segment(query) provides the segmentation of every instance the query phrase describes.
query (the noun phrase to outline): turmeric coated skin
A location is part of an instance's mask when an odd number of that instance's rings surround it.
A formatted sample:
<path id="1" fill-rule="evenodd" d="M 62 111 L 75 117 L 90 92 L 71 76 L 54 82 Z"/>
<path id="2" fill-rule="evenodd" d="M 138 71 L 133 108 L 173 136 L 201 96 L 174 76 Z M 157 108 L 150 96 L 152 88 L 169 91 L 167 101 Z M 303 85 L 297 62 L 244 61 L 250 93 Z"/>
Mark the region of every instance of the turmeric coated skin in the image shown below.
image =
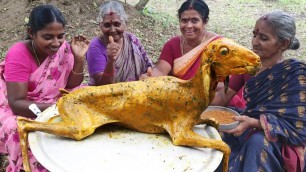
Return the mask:
<path id="1" fill-rule="evenodd" d="M 169 133 L 174 145 L 208 148 L 213 148 L 224 152 L 223 167 L 223 171 L 227 171 L 230 152 L 230 147 L 221 140 L 209 139 L 197 134 L 193 131 L 194 125 L 200 123 L 200 115 L 208 106 L 214 96 L 215 92 L 214 88 L 217 83 L 224 80 L 228 76 L 233 74 L 254 73 L 260 63 L 259 57 L 251 51 L 226 38 L 222 38 L 214 41 L 207 45 L 201 53 L 201 64 L 194 78 L 187 80 L 183 80 L 170 76 L 165 76 L 147 79 L 139 81 L 111 84 L 109 85 L 85 87 L 66 94 L 57 102 L 57 105 L 61 122 L 56 123 L 40 122 L 18 116 L 18 127 L 25 171 L 31 171 L 27 152 L 28 146 L 27 140 L 28 132 L 39 131 L 70 138 L 80 140 L 94 133 L 95 129 L 105 124 L 114 123 L 118 124 L 130 129 L 147 133 Z M 215 126 L 219 125 L 215 122 L 211 120 L 204 122 Z"/>

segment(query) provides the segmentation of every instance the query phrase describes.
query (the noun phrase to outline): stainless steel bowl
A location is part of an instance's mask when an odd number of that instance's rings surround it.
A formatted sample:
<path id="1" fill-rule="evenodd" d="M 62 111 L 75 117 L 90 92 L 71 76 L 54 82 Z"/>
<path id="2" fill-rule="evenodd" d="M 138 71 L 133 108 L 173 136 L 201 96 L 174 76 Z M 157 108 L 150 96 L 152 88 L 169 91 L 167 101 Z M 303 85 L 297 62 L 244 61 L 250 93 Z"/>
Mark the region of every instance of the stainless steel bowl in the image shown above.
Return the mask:
<path id="1" fill-rule="evenodd" d="M 214 110 L 218 110 L 225 111 L 237 116 L 239 116 L 241 115 L 237 112 L 229 108 L 220 106 L 209 106 L 203 113 Z M 239 122 L 240 121 L 238 121 L 228 124 L 221 124 L 219 121 L 219 130 L 229 130 L 234 128 L 238 126 Z"/>

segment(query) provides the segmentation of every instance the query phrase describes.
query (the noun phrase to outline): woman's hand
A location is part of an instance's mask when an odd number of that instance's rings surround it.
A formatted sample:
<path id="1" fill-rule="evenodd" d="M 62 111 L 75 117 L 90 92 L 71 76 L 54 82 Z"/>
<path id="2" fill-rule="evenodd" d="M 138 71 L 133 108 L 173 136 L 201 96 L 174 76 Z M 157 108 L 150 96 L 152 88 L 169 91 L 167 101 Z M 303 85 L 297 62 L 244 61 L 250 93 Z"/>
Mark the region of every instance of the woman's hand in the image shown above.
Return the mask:
<path id="1" fill-rule="evenodd" d="M 118 43 L 114 42 L 114 40 L 112 36 L 109 36 L 109 43 L 106 48 L 108 60 L 114 62 L 116 59 L 120 49 L 120 47 Z"/>
<path id="2" fill-rule="evenodd" d="M 152 67 L 148 67 L 147 72 L 147 73 L 141 75 L 139 79 L 141 80 L 145 79 L 149 77 L 152 77 L 152 71 L 153 73 Z"/>
<path id="3" fill-rule="evenodd" d="M 241 135 L 246 129 L 251 128 L 262 128 L 258 119 L 253 118 L 243 115 L 241 116 L 235 116 L 234 119 L 235 121 L 239 121 L 241 123 L 235 128 L 230 130 L 222 131 L 223 132 L 237 136 Z"/>
<path id="4" fill-rule="evenodd" d="M 73 55 L 74 55 L 75 61 L 83 61 L 86 53 L 88 49 L 89 45 L 89 42 L 86 37 L 82 36 L 83 35 L 79 35 L 74 37 L 73 36 L 71 43 L 71 47 Z"/>
<path id="5" fill-rule="evenodd" d="M 159 60 L 154 66 L 153 68 L 149 67 L 148 66 L 147 73 L 141 75 L 140 78 L 140 79 L 144 79 L 150 77 L 166 76 L 171 73 L 172 68 L 171 66 L 167 61 L 163 60 Z"/>

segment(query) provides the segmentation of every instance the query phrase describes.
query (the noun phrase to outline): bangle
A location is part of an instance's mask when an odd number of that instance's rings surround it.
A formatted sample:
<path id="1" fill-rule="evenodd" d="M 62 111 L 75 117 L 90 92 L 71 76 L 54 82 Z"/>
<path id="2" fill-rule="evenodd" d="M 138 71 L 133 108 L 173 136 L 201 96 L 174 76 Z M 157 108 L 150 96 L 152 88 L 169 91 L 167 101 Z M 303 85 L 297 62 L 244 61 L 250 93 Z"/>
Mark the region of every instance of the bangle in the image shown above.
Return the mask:
<path id="1" fill-rule="evenodd" d="M 39 109 L 35 103 L 34 103 L 30 105 L 29 106 L 28 108 L 37 116 L 39 116 L 41 113 L 40 109 Z"/>
<path id="2" fill-rule="evenodd" d="M 76 75 L 82 75 L 83 73 L 83 71 L 80 73 L 75 72 L 74 73 L 73 68 L 71 72 Z"/>
<path id="3" fill-rule="evenodd" d="M 114 72 L 110 73 L 106 73 L 104 71 L 102 75 L 105 76 L 114 76 Z"/>

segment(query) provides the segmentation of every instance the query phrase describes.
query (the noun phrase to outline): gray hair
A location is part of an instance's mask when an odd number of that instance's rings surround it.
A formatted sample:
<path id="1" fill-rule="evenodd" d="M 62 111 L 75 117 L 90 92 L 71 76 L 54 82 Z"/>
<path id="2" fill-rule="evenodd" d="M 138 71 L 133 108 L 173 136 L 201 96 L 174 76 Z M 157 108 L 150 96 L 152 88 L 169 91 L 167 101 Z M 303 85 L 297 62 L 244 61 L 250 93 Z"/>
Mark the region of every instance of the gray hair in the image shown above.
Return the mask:
<path id="1" fill-rule="evenodd" d="M 98 18 L 98 22 L 103 22 L 103 17 L 106 15 L 110 14 L 112 12 L 119 16 L 120 20 L 125 24 L 128 18 L 127 14 L 126 14 L 123 6 L 121 2 L 114 0 L 109 0 L 111 1 L 107 1 L 100 6 L 100 9 Z"/>
<path id="2" fill-rule="evenodd" d="M 300 47 L 300 43 L 298 39 L 295 37 L 296 31 L 296 27 L 294 18 L 289 15 L 288 13 L 281 11 L 277 10 L 279 11 L 276 11 L 265 14 L 261 17 L 260 18 L 261 20 L 265 20 L 270 24 L 271 24 L 277 36 L 280 41 L 283 41 L 287 39 L 291 42 L 290 43 L 288 47 L 288 49 L 296 50 L 297 49 Z"/>

